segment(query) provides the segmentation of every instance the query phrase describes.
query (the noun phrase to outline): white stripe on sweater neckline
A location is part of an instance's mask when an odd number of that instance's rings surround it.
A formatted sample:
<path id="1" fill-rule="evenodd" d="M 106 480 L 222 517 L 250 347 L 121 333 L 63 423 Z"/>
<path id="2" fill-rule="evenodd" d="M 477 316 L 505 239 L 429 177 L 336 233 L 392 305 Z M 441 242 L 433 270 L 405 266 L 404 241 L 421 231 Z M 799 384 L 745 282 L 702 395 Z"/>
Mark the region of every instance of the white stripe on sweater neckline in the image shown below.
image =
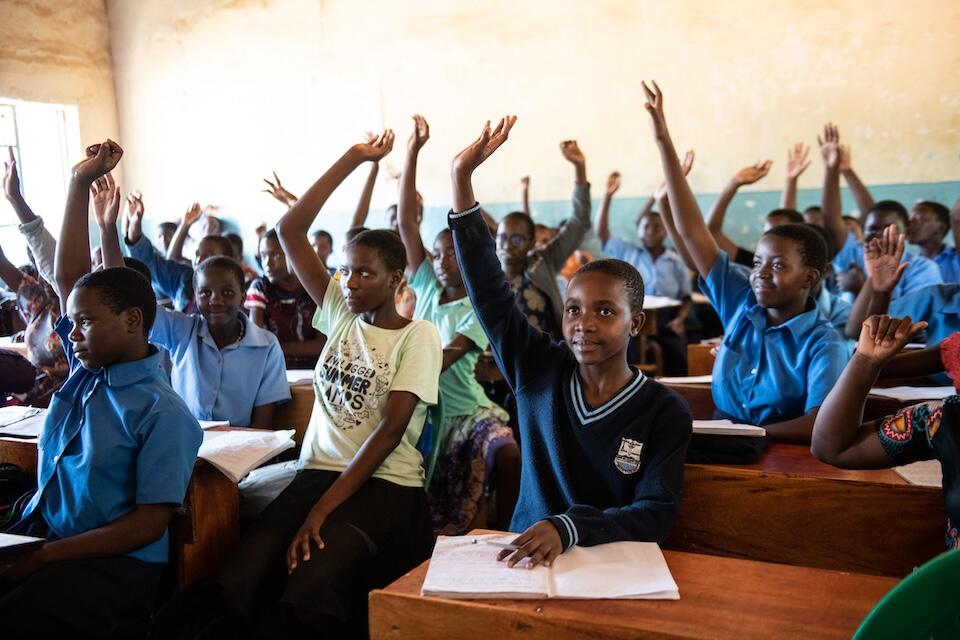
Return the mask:
<path id="1" fill-rule="evenodd" d="M 571 377 L 570 392 L 578 419 L 581 424 L 586 425 L 606 418 L 627 402 L 648 380 L 644 373 L 638 370 L 632 381 L 613 397 L 601 406 L 591 409 L 584 398 L 583 389 L 578 373 L 575 369 Z"/>

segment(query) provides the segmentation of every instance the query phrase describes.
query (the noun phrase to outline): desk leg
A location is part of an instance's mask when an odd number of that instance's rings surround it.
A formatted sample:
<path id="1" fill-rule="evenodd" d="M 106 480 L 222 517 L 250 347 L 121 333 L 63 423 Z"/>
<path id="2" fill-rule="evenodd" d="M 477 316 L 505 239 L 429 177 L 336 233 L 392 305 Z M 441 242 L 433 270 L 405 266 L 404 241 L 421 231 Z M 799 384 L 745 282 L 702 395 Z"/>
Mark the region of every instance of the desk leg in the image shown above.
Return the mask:
<path id="1" fill-rule="evenodd" d="M 195 583 L 216 577 L 236 545 L 239 533 L 239 494 L 237 485 L 211 465 L 198 460 L 189 487 L 185 505 L 187 526 L 175 530 L 172 547 L 177 569 L 177 588 L 183 590 Z"/>

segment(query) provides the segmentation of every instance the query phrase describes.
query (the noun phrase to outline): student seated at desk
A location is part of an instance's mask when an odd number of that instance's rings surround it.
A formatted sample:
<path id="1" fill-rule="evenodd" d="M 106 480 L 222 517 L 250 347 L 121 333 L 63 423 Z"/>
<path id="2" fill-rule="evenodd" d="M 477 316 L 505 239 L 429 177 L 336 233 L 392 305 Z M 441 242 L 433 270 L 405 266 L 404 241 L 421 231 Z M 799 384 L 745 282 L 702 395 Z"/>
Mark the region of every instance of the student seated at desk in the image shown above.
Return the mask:
<path id="1" fill-rule="evenodd" d="M 453 535 L 466 533 L 472 526 L 486 496 L 488 485 L 496 487 L 497 522 L 505 527 L 512 516 L 517 496 L 520 471 L 520 452 L 507 421 L 507 413 L 487 397 L 475 376 L 475 368 L 480 355 L 489 343 L 467 296 L 454 249 L 450 229 L 442 229 L 434 241 L 432 260 L 428 258 L 421 236 L 417 212 L 415 181 L 418 154 L 429 137 L 429 126 L 422 116 L 416 115 L 413 133 L 408 144 L 406 163 L 400 181 L 398 226 L 406 251 L 409 286 L 416 294 L 415 318 L 432 322 L 438 329 L 444 349 L 440 380 L 440 418 L 433 426 L 433 446 L 427 460 L 427 483 L 435 529 L 440 534 Z"/>
<path id="2" fill-rule="evenodd" d="M 952 395 L 943 400 L 926 402 L 902 409 L 895 414 L 878 420 L 862 423 L 865 400 L 882 370 L 895 367 L 902 372 L 907 371 L 906 363 L 913 363 L 909 368 L 912 375 L 929 374 L 945 370 L 955 382 L 960 381 L 960 334 L 956 334 L 937 347 L 917 353 L 901 354 L 901 349 L 926 326 L 925 322 L 913 323 L 909 316 L 902 319 L 876 314 L 864 321 L 856 351 L 840 378 L 825 400 L 816 419 L 810 450 L 818 459 L 841 468 L 856 469 L 890 468 L 922 460 L 938 459 L 942 465 L 943 489 L 948 519 L 946 542 L 949 549 L 960 548 L 960 537 L 957 527 L 960 522 L 960 395 Z"/>
<path id="3" fill-rule="evenodd" d="M 505 141 L 516 118 L 507 117 L 492 132 L 489 121 L 478 139 L 455 157 L 452 164 L 453 208 L 448 219 L 464 284 L 506 380 L 517 399 L 522 446 L 521 488 L 510 530 L 523 533 L 513 542 L 520 547 L 516 552 L 504 551 L 498 556 L 512 566 L 529 556 L 531 564 L 549 563 L 574 545 L 589 546 L 620 540 L 665 541 L 678 510 L 686 449 L 691 436 L 691 415 L 680 397 L 627 364 L 628 339 L 638 335 L 643 325 L 643 281 L 635 268 L 621 260 L 600 260 L 581 267 L 570 282 L 563 307 L 562 330 L 564 342 L 555 342 L 548 333 L 531 325 L 517 303 L 499 263 L 496 246 L 480 214 L 472 185 L 472 172 Z"/>
<path id="4" fill-rule="evenodd" d="M 244 307 L 248 310 L 250 319 L 259 327 L 265 328 L 277 337 L 288 369 L 311 369 L 315 367 L 320 352 L 325 342 L 325 337 L 311 326 L 311 322 L 317 307 L 297 278 L 288 268 L 285 255 L 281 246 L 275 229 L 269 229 L 259 241 L 259 255 L 265 276 L 256 277 L 248 286 Z"/>
<path id="5" fill-rule="evenodd" d="M 708 297 L 723 322 L 725 333 L 713 370 L 712 396 L 719 415 L 737 422 L 764 426 L 772 439 L 807 444 L 817 409 L 841 372 L 849 351 L 841 335 L 825 320 L 812 297 L 825 269 L 827 247 L 819 234 L 801 223 L 775 226 L 764 233 L 757 246 L 752 271 L 748 275 L 723 252 L 704 222 L 681 167 L 665 121 L 661 91 L 645 88 L 653 130 L 660 153 L 675 224 L 701 277 L 701 291 Z M 765 444 L 765 439 L 723 437 L 694 439 L 691 459 L 706 462 L 750 462 Z"/>
<path id="6" fill-rule="evenodd" d="M 87 149 L 87 158 L 73 168 L 61 238 L 71 238 L 57 247 L 56 278 L 60 292 L 70 292 L 61 305 L 62 315 L 57 327 L 70 365 L 70 376 L 51 403 L 39 442 L 38 489 L 10 532 L 47 538 L 40 549 L 0 560 L 0 613 L 5 637 L 145 637 L 169 547 L 167 528 L 175 507 L 183 501 L 202 438 L 198 423 L 164 378 L 158 352 L 146 340 L 157 306 L 149 282 L 133 270 L 121 267 L 90 273 L 87 193 L 93 181 L 117 165 L 123 150 L 110 140 Z M 108 257 L 108 266 L 121 258 L 113 221 L 116 256 Z"/>
<path id="7" fill-rule="evenodd" d="M 145 210 L 140 196 L 130 195 L 127 199 L 123 220 L 125 244 L 130 255 L 147 264 L 152 275 L 152 283 L 159 299 L 172 299 L 175 309 L 187 313 L 196 313 L 197 307 L 194 292 L 194 269 L 191 265 L 167 258 L 160 254 L 142 233 L 142 220 Z M 223 236 L 206 236 L 198 243 L 194 263 L 198 265 L 208 258 L 215 256 L 233 256 L 233 245 Z M 179 254 L 188 229 L 202 214 L 198 204 L 186 212 L 178 228 L 171 249 Z"/>
<path id="8" fill-rule="evenodd" d="M 301 471 L 248 530 L 220 579 L 226 604 L 232 613 L 265 637 L 361 638 L 366 628 L 366 601 L 369 590 L 389 583 L 428 557 L 432 543 L 431 516 L 425 492 L 422 459 L 416 448 L 428 406 L 436 404 L 442 352 L 436 328 L 424 320 L 409 321 L 399 315 L 393 301 L 407 260 L 398 234 L 387 230 L 363 231 L 347 244 L 339 279 L 332 279 L 307 239 L 310 227 L 329 195 L 361 162 L 381 159 L 392 147 L 393 133 L 388 130 L 372 142 L 354 145 L 295 203 L 278 223 L 278 235 L 290 265 L 318 306 L 313 326 L 328 337 L 315 373 L 316 402 L 300 455 Z"/>

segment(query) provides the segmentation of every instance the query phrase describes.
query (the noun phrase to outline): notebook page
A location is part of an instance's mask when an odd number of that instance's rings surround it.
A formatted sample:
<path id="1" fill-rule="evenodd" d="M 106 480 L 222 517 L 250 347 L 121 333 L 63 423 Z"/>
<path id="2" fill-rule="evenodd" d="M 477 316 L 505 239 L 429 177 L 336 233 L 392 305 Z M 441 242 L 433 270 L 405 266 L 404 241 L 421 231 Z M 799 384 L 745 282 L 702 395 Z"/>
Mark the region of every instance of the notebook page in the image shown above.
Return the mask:
<path id="1" fill-rule="evenodd" d="M 574 547 L 565 552 L 554 562 L 553 571 L 552 597 L 561 598 L 594 599 L 606 598 L 619 599 L 679 599 L 678 588 L 670 572 L 659 546 L 651 542 L 616 542 L 590 547 Z"/>
<path id="2" fill-rule="evenodd" d="M 197 456 L 207 461 L 236 483 L 254 468 L 285 450 L 295 446 L 293 440 L 295 430 L 261 431 L 231 430 L 233 431 L 203 431 L 203 440 Z"/>
<path id="3" fill-rule="evenodd" d="M 712 383 L 712 375 L 708 374 L 707 375 L 693 376 L 671 377 L 665 376 L 656 378 L 656 381 L 665 384 L 708 384 Z"/>
<path id="4" fill-rule="evenodd" d="M 908 402 L 928 400 L 940 400 L 957 393 L 953 386 L 920 387 L 906 386 L 896 386 L 898 387 L 881 388 L 875 387 L 870 390 L 870 395 L 885 397 L 904 402 Z"/>
<path id="5" fill-rule="evenodd" d="M 428 570 L 421 591 L 421 595 L 448 598 L 496 598 L 535 599 L 548 597 L 549 570 L 543 567 L 537 567 L 531 570 L 521 565 L 511 568 L 495 559 L 500 549 L 485 543 L 489 541 L 508 543 L 516 538 L 515 534 L 504 535 L 487 534 L 475 536 L 438 537 Z"/>
<path id="6" fill-rule="evenodd" d="M 939 460 L 933 460 L 921 461 L 893 468 L 897 473 L 911 484 L 916 485 L 934 487 L 942 487 L 943 483 L 942 466 Z"/>
<path id="7" fill-rule="evenodd" d="M 23 438 L 32 438 L 40 435 L 46 416 L 47 409 L 19 406 L 0 407 L 0 436 Z"/>
<path id="8" fill-rule="evenodd" d="M 693 420 L 692 425 L 692 431 L 694 434 L 715 435 L 733 435 L 759 437 L 765 436 L 766 432 L 764 428 L 757 426 L 735 423 L 729 420 L 719 419 L 721 420 Z"/>

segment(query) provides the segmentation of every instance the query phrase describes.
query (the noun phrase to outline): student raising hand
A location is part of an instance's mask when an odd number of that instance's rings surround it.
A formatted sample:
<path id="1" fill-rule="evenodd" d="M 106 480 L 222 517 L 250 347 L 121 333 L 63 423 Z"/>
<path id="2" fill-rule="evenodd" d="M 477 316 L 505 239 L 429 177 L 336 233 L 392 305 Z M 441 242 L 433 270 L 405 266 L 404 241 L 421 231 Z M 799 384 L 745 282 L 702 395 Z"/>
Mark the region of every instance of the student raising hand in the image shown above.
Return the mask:
<path id="1" fill-rule="evenodd" d="M 116 167 L 123 154 L 123 150 L 117 143 L 107 139 L 104 143 L 90 145 L 86 150 L 86 157 L 74 166 L 72 172 L 74 178 L 80 181 L 91 184 L 98 178 L 106 174 Z"/>
<path id="2" fill-rule="evenodd" d="M 115 225 L 119 215 L 120 193 L 110 172 L 105 175 L 97 179 L 91 186 L 90 190 L 95 218 L 99 226 Z"/>
<path id="3" fill-rule="evenodd" d="M 917 335 L 927 327 L 927 321 L 913 323 L 909 316 L 899 319 L 884 315 L 874 315 L 864 321 L 856 349 L 857 354 L 864 356 L 880 366 L 884 365 L 896 355 Z"/>
<path id="4" fill-rule="evenodd" d="M 763 178 L 768 174 L 773 162 L 771 159 L 764 161 L 760 161 L 753 165 L 748 166 L 741 169 L 733 176 L 732 180 L 738 187 L 752 184 Z"/>
<path id="5" fill-rule="evenodd" d="M 902 260 L 905 248 L 905 235 L 899 232 L 895 224 L 886 227 L 880 237 L 872 239 L 866 246 L 864 255 L 866 270 L 874 292 L 886 293 L 891 292 L 900 280 L 909 263 Z"/>
<path id="6" fill-rule="evenodd" d="M 479 137 L 454 157 L 451 172 L 454 191 L 454 211 L 459 212 L 465 211 L 473 207 L 476 202 L 472 186 L 472 173 L 507 140 L 510 131 L 517 120 L 517 116 L 506 116 L 499 121 L 495 128 L 491 129 L 491 122 L 487 121 Z"/>
<path id="7" fill-rule="evenodd" d="M 296 196 L 290 192 L 282 185 L 280 180 L 275 171 L 271 171 L 275 182 L 272 182 L 268 179 L 262 179 L 268 185 L 268 189 L 262 189 L 261 192 L 267 193 L 283 204 L 290 206 L 297 200 Z"/>

